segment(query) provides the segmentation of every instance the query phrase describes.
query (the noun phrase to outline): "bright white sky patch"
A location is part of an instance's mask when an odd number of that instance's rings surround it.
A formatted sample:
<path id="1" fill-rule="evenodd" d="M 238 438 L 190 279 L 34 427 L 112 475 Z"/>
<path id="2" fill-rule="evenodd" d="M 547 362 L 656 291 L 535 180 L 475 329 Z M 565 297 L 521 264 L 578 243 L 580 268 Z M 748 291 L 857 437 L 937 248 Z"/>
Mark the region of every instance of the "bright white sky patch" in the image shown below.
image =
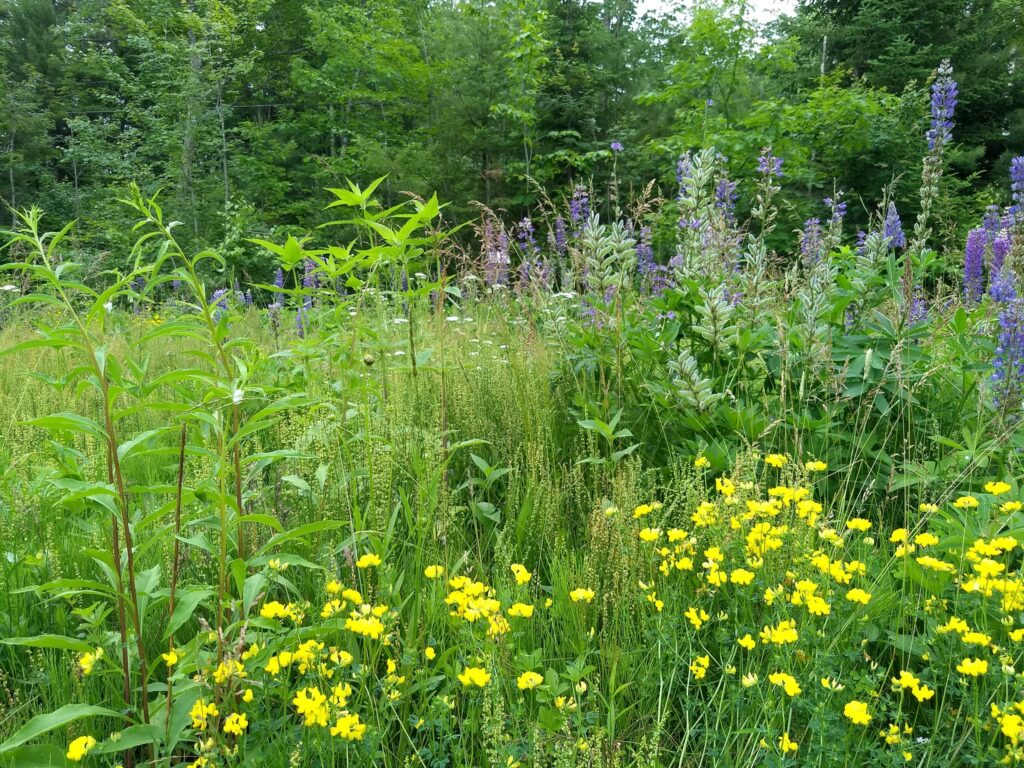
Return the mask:
<path id="1" fill-rule="evenodd" d="M 761 24 L 772 21 L 783 15 L 792 15 L 795 11 L 798 0 L 749 0 L 749 6 L 756 21 Z M 678 4 L 669 0 L 638 0 L 637 7 L 638 16 L 648 12 L 666 13 Z M 696 3 L 689 2 L 683 4 L 689 6 L 696 5 Z"/>

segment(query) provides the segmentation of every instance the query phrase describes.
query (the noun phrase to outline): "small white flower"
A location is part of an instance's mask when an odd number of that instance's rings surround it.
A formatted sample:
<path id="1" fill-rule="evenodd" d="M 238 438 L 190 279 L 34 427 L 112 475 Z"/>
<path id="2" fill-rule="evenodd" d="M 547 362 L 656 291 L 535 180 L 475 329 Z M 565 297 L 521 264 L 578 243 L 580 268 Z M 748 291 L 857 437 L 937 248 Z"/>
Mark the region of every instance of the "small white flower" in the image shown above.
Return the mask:
<path id="1" fill-rule="evenodd" d="M 244 390 L 239 388 L 234 390 L 233 397 L 233 403 L 238 404 L 242 402 L 244 395 Z"/>
<path id="2" fill-rule="evenodd" d="M 451 316 L 446 317 L 446 321 L 451 322 L 457 322 L 461 319 L 459 318 L 461 317 L 453 315 Z"/>
<path id="3" fill-rule="evenodd" d="M 7 285 L 0 286 L 0 290 L 7 292 L 19 292 L 19 289 L 15 285 L 9 284 L 5 284 Z"/>
<path id="4" fill-rule="evenodd" d="M 108 301 L 103 305 L 105 310 L 110 313 L 113 309 L 113 305 L 112 301 Z"/>
<path id="5" fill-rule="evenodd" d="M 414 273 L 414 277 L 421 280 L 425 280 L 427 279 L 427 275 L 421 272 Z"/>
<path id="6" fill-rule="evenodd" d="M 406 318 L 397 318 L 393 319 L 393 324 L 404 324 L 408 323 L 408 319 Z"/>

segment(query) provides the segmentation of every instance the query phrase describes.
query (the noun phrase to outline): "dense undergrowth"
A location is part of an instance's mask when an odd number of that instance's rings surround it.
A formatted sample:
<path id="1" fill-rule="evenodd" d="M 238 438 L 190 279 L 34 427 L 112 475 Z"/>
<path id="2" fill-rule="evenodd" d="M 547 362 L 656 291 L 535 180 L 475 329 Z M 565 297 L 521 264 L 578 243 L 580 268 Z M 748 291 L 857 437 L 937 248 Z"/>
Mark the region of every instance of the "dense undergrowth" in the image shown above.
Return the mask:
<path id="1" fill-rule="evenodd" d="M 479 221 L 480 257 L 455 252 L 436 198 L 382 210 L 371 187 L 332 190 L 338 222 L 306 239 L 262 243 L 282 266 L 276 284 L 210 289 L 226 264 L 216 252 L 187 253 L 158 202 L 133 189 L 125 202 L 139 218 L 132 270 L 85 284 L 65 254 L 67 231 L 44 233 L 39 211 L 25 211 L 9 240 L 0 399 L 4 422 L 0 492 L 0 765 L 404 765 L 413 766 L 975 765 L 1024 759 L 1022 513 L 1020 466 L 1024 333 L 1016 283 L 1023 247 L 1024 159 L 1014 164 L 1012 208 L 993 210 L 967 240 L 963 278 L 953 256 L 929 249 L 929 214 L 951 124 L 955 87 L 945 69 L 935 85 L 919 220 L 907 233 L 885 200 L 870 232 L 852 242 L 838 194 L 802 232 L 792 257 L 768 250 L 781 161 L 765 149 L 749 222 L 735 221 L 733 187 L 712 149 L 681 157 L 676 200 L 608 200 L 620 215 L 608 224 L 592 213 L 587 189 L 509 228 L 488 211 Z"/>

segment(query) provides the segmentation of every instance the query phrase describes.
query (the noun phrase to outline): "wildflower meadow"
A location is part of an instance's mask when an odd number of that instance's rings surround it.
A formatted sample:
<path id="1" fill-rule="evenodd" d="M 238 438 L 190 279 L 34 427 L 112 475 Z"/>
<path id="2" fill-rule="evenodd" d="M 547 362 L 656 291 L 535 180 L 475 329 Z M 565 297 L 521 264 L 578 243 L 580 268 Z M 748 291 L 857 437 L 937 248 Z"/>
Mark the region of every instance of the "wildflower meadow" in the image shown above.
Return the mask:
<path id="1" fill-rule="evenodd" d="M 914 175 L 868 199 L 834 186 L 801 210 L 794 232 L 789 170 L 808 159 L 760 138 L 724 153 L 710 129 L 637 184 L 630 141 L 614 137 L 600 153 L 601 174 L 552 181 L 517 203 L 451 207 L 440 192 L 391 190 L 387 176 L 346 179 L 315 191 L 315 219 L 273 231 L 238 228 L 229 244 L 203 243 L 169 194 L 128 182 L 104 205 L 128 222 L 102 253 L 88 238 L 89 214 L 66 217 L 12 200 L 0 246 L 0 766 L 294 766 L 694 768 L 698 766 L 980 766 L 1024 764 L 1024 144 L 986 190 L 968 201 L 958 164 L 961 91 L 978 89 L 945 60 L 930 62 L 927 86 L 899 97 L 920 114 L 912 141 Z M 524 104 L 502 113 L 532 141 Z M 520 66 L 541 58 L 523 36 Z M 710 126 L 713 98 L 693 107 Z"/>

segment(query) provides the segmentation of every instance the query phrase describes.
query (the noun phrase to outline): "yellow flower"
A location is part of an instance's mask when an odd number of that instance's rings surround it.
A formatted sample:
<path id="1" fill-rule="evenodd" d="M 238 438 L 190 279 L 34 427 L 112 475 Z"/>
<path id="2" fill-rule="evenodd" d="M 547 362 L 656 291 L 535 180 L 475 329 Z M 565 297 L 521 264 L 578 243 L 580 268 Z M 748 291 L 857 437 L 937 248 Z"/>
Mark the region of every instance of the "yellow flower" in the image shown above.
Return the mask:
<path id="1" fill-rule="evenodd" d="M 750 673 L 742 676 L 741 683 L 743 687 L 747 688 L 755 686 L 758 682 L 758 675 L 755 673 Z"/>
<path id="2" fill-rule="evenodd" d="M 243 693 L 242 697 L 242 701 L 246 703 L 252 702 L 254 695 L 252 688 L 247 688 Z"/>
<path id="3" fill-rule="evenodd" d="M 858 603 L 862 605 L 867 605 L 873 595 L 860 588 L 853 588 L 846 592 L 846 599 L 852 602 Z"/>
<path id="4" fill-rule="evenodd" d="M 739 568 L 732 571 L 730 575 L 730 580 L 733 584 L 742 585 L 749 585 L 753 580 L 756 575 L 752 572 L 743 568 Z"/>
<path id="5" fill-rule="evenodd" d="M 1001 513 L 1010 513 L 1020 511 L 1024 508 L 1024 503 L 1017 501 L 1007 501 L 1002 504 L 999 509 Z"/>
<path id="6" fill-rule="evenodd" d="M 1004 494 L 1012 490 L 1012 486 L 1006 482 L 1000 481 L 992 481 L 984 484 L 984 490 L 988 493 L 996 496 Z"/>
<path id="7" fill-rule="evenodd" d="M 378 555 L 374 553 L 366 553 L 356 561 L 356 567 L 360 569 L 364 569 L 381 565 L 382 561 Z"/>
<path id="8" fill-rule="evenodd" d="M 961 510 L 978 508 L 979 504 L 978 499 L 971 495 L 964 495 L 957 498 L 953 503 L 954 507 Z"/>
<path id="9" fill-rule="evenodd" d="M 276 572 L 282 572 L 288 569 L 289 565 L 287 562 L 283 562 L 277 558 L 273 558 L 268 561 L 268 564 L 271 569 Z"/>
<path id="10" fill-rule="evenodd" d="M 542 684 L 544 678 L 539 674 L 532 671 L 526 671 L 519 676 L 517 680 L 517 687 L 521 690 L 531 690 Z"/>
<path id="11" fill-rule="evenodd" d="M 800 694 L 802 690 L 797 680 L 787 673 L 780 672 L 769 675 L 769 682 L 775 685 L 782 687 L 788 696 L 794 697 Z"/>
<path id="12" fill-rule="evenodd" d="M 522 618 L 529 618 L 533 616 L 534 610 L 533 604 L 515 603 L 508 610 L 508 615 L 513 617 Z"/>
<path id="13" fill-rule="evenodd" d="M 425 648 L 424 654 L 427 659 L 433 661 L 436 657 L 436 651 L 433 647 L 429 646 Z"/>
<path id="14" fill-rule="evenodd" d="M 872 523 L 866 519 L 857 517 L 851 519 L 846 522 L 846 527 L 850 530 L 862 532 L 867 532 L 872 527 Z"/>
<path id="15" fill-rule="evenodd" d="M 226 659 L 220 663 L 213 673 L 214 683 L 222 684 L 232 677 L 243 678 L 247 676 L 244 666 L 239 662 L 233 659 Z"/>
<path id="16" fill-rule="evenodd" d="M 91 736 L 82 736 L 75 739 L 69 744 L 66 756 L 69 760 L 77 762 L 82 760 L 97 744 L 97 740 Z"/>
<path id="17" fill-rule="evenodd" d="M 248 723 L 247 716 L 243 713 L 232 713 L 226 719 L 223 726 L 223 731 L 228 734 L 232 734 L 236 736 L 241 736 L 248 727 Z"/>
<path id="18" fill-rule="evenodd" d="M 708 458 L 702 454 L 694 460 L 693 466 L 698 469 L 705 469 L 710 466 L 710 462 Z"/>
<path id="19" fill-rule="evenodd" d="M 366 724 L 360 722 L 358 714 L 344 714 L 337 719 L 336 723 L 330 730 L 331 736 L 339 736 L 344 739 L 352 741 L 362 740 L 367 727 Z"/>
<path id="20" fill-rule="evenodd" d="M 103 649 L 99 647 L 93 652 L 85 652 L 80 655 L 78 661 L 78 665 L 81 670 L 83 675 L 89 675 L 93 670 L 97 662 L 103 657 L 104 653 Z"/>
<path id="21" fill-rule="evenodd" d="M 204 700 L 200 698 L 194 704 L 189 713 L 192 721 L 192 726 L 194 730 L 203 731 L 208 727 L 208 718 L 219 716 L 219 711 L 215 703 L 207 704 Z"/>
<path id="22" fill-rule="evenodd" d="M 788 732 L 784 732 L 778 741 L 779 748 L 783 755 L 793 752 L 795 753 L 798 749 L 798 743 L 790 739 Z"/>
<path id="23" fill-rule="evenodd" d="M 653 505 L 649 504 L 641 504 L 634 509 L 633 516 L 634 519 L 638 519 L 645 516 L 649 515 L 654 509 Z"/>
<path id="24" fill-rule="evenodd" d="M 699 630 L 705 622 L 709 620 L 709 615 L 702 609 L 698 609 L 694 607 L 690 607 L 684 614 L 687 619 L 688 619 L 695 629 Z"/>
<path id="25" fill-rule="evenodd" d="M 705 655 L 697 657 L 691 664 L 689 668 L 695 679 L 700 680 L 704 678 L 710 665 L 710 657 Z"/>
<path id="26" fill-rule="evenodd" d="M 911 688 L 911 693 L 919 702 L 923 702 L 929 700 L 934 697 L 935 691 L 926 685 L 918 685 Z"/>
<path id="27" fill-rule="evenodd" d="M 773 453 L 765 456 L 765 463 L 775 468 L 779 469 L 785 466 L 788 462 L 788 458 L 782 454 Z"/>
<path id="28" fill-rule="evenodd" d="M 748 651 L 752 650 L 756 647 L 756 643 L 749 632 L 747 634 L 737 640 L 738 645 Z"/>
<path id="29" fill-rule="evenodd" d="M 898 528 L 891 533 L 889 541 L 893 543 L 905 543 L 908 539 L 908 531 L 904 528 Z"/>
<path id="30" fill-rule="evenodd" d="M 304 725 L 313 726 L 328 727 L 328 718 L 327 697 L 316 687 L 308 687 L 298 691 L 292 701 L 298 712 L 304 719 Z"/>
<path id="31" fill-rule="evenodd" d="M 648 543 L 656 541 L 660 537 L 662 532 L 660 528 L 648 528 L 650 527 L 641 529 L 638 535 L 641 540 Z"/>
<path id="32" fill-rule="evenodd" d="M 325 584 L 325 589 L 328 594 L 333 596 L 341 592 L 343 588 L 343 586 L 339 581 L 332 579 Z"/>
<path id="33" fill-rule="evenodd" d="M 442 576 L 445 572 L 445 567 L 442 565 L 429 565 L 424 570 L 424 576 L 428 579 L 436 579 Z"/>
<path id="34" fill-rule="evenodd" d="M 172 667 L 178 662 L 179 658 L 178 654 L 172 649 L 168 653 L 160 654 L 165 663 L 168 668 Z"/>
<path id="35" fill-rule="evenodd" d="M 1024 720 L 1019 715 L 1007 713 L 999 716 L 998 720 L 1001 732 L 1015 745 L 1020 741 L 1022 735 L 1024 735 Z"/>
<path id="36" fill-rule="evenodd" d="M 487 685 L 491 679 L 491 675 L 486 669 L 477 667 L 465 667 L 462 673 L 458 674 L 458 678 L 464 687 L 476 686 L 481 688 Z"/>
<path id="37" fill-rule="evenodd" d="M 933 546 L 939 543 L 938 537 L 928 531 L 914 536 L 914 542 L 917 546 L 924 547 Z"/>
<path id="38" fill-rule="evenodd" d="M 866 726 L 870 722 L 872 718 L 868 711 L 867 704 L 856 700 L 852 700 L 845 705 L 843 714 L 856 725 Z"/>
<path id="39" fill-rule="evenodd" d="M 584 588 L 580 587 L 571 591 L 569 596 L 573 602 L 579 602 L 583 601 L 588 603 L 592 602 L 595 596 L 595 592 L 588 588 Z"/>
<path id="40" fill-rule="evenodd" d="M 821 472 L 827 470 L 828 465 L 824 462 L 819 460 L 813 460 L 805 462 L 805 469 L 809 472 Z"/>
<path id="41" fill-rule="evenodd" d="M 987 660 L 966 658 L 955 667 L 957 671 L 964 675 L 976 677 L 986 674 L 988 670 L 988 664 Z"/>
<path id="42" fill-rule="evenodd" d="M 841 684 L 838 680 L 832 678 L 824 677 L 820 680 L 822 687 L 828 690 L 841 691 L 845 689 L 845 686 Z"/>
<path id="43" fill-rule="evenodd" d="M 525 585 L 531 580 L 532 574 L 527 570 L 525 566 L 519 563 L 514 563 L 509 567 L 513 574 L 518 585 Z"/>
<path id="44" fill-rule="evenodd" d="M 765 626 L 759 635 L 763 644 L 770 644 L 782 645 L 795 643 L 798 639 L 795 620 L 785 620 L 773 627 L 769 626 Z"/>

